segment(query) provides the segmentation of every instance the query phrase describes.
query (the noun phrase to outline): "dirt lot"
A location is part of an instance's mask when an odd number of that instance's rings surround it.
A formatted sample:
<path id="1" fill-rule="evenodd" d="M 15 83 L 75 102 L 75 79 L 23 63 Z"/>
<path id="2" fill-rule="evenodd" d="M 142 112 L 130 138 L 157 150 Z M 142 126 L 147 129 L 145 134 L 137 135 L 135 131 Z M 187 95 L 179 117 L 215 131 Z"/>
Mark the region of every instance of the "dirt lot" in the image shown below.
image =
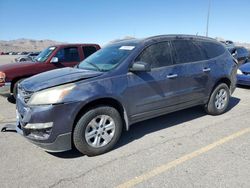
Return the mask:
<path id="1" fill-rule="evenodd" d="M 250 120 L 249 116 L 250 112 L 250 88 L 238 88 L 231 99 L 229 111 L 221 116 L 209 116 L 199 107 L 192 108 L 139 123 L 131 127 L 130 131 L 123 134 L 121 139 L 116 148 L 107 154 L 95 157 L 90 157 L 84 156 L 76 151 L 72 151 L 55 154 L 48 153 L 32 144 L 18 134 L 10 132 L 0 134 L 0 177 L 1 187 L 103 187 L 134 187 L 222 187 L 250 187 Z M 8 97 L 0 96 L 0 129 L 6 124 L 15 124 L 15 105 L 8 101 Z M 4 63 L 8 60 L 0 56 L 0 62 Z"/>
<path id="2" fill-rule="evenodd" d="M 1 55 L 0 58 L 0 65 L 11 63 L 12 63 L 16 62 L 13 60 L 18 57 L 20 57 L 20 55 Z"/>

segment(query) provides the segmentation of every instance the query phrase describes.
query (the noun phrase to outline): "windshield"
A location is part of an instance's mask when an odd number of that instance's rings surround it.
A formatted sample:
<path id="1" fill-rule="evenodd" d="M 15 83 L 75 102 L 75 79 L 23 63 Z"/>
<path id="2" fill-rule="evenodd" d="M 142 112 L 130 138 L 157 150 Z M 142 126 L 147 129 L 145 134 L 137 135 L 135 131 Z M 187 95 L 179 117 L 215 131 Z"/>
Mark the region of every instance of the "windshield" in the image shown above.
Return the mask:
<path id="1" fill-rule="evenodd" d="M 37 62 L 45 62 L 56 48 L 57 47 L 48 47 L 48 48 L 42 51 L 34 60 Z"/>
<path id="2" fill-rule="evenodd" d="M 92 70 L 102 71 L 102 72 L 111 70 L 115 68 L 117 66 L 124 60 L 126 59 L 135 47 L 134 45 L 132 46 L 114 45 L 110 45 L 112 46 L 108 46 L 100 50 L 93 54 L 83 61 L 78 65 L 78 68 Z"/>

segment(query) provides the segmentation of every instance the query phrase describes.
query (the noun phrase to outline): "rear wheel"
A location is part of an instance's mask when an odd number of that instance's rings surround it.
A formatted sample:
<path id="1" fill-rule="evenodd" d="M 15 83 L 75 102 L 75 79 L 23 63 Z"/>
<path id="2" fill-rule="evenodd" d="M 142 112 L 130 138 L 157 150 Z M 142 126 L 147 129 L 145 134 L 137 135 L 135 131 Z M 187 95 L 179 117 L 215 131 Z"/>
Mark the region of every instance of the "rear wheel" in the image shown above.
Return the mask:
<path id="1" fill-rule="evenodd" d="M 230 96 L 230 92 L 228 87 L 227 84 L 223 83 L 221 83 L 214 89 L 207 104 L 205 105 L 205 109 L 208 114 L 215 115 L 219 115 L 225 112 L 229 104 Z"/>
<path id="2" fill-rule="evenodd" d="M 119 113 L 115 108 L 107 106 L 101 106 L 92 109 L 86 112 L 80 119 L 77 123 L 73 133 L 73 141 L 76 148 L 81 152 L 89 156 L 93 156 L 97 155 L 102 154 L 112 149 L 119 139 L 122 131 L 122 121 L 121 117 Z"/>

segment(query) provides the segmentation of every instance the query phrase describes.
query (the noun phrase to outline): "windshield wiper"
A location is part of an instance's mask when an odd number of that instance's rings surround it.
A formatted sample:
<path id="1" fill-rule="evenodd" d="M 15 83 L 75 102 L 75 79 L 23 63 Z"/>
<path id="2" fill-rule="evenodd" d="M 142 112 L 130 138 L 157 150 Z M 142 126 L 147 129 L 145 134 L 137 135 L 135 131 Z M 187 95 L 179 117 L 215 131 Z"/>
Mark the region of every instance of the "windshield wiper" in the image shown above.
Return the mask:
<path id="1" fill-rule="evenodd" d="M 96 68 L 99 72 L 103 72 L 102 71 L 98 66 L 91 62 L 85 61 L 86 63 L 91 65 Z"/>

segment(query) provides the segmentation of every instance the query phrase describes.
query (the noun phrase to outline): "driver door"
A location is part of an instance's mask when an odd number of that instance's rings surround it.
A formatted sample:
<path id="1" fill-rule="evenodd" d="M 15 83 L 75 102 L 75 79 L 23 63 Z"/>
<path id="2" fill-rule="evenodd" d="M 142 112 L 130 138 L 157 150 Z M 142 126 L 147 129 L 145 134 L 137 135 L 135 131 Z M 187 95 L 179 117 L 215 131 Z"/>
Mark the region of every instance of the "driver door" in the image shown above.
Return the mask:
<path id="1" fill-rule="evenodd" d="M 173 105 L 177 103 L 173 89 L 178 85 L 177 81 L 174 77 L 175 71 L 175 67 L 173 63 L 172 54 L 172 49 L 170 46 L 170 42 L 167 41 L 154 44 L 148 47 L 136 58 L 135 62 L 139 61 L 150 64 L 152 70 L 148 72 L 143 71 L 141 72 L 128 72 L 127 76 L 128 84 L 128 88 L 126 92 L 126 97 L 128 101 L 129 111 L 129 115 L 131 118 L 132 122 L 136 122 L 136 121 L 157 115 L 165 111 L 168 107 Z"/>

